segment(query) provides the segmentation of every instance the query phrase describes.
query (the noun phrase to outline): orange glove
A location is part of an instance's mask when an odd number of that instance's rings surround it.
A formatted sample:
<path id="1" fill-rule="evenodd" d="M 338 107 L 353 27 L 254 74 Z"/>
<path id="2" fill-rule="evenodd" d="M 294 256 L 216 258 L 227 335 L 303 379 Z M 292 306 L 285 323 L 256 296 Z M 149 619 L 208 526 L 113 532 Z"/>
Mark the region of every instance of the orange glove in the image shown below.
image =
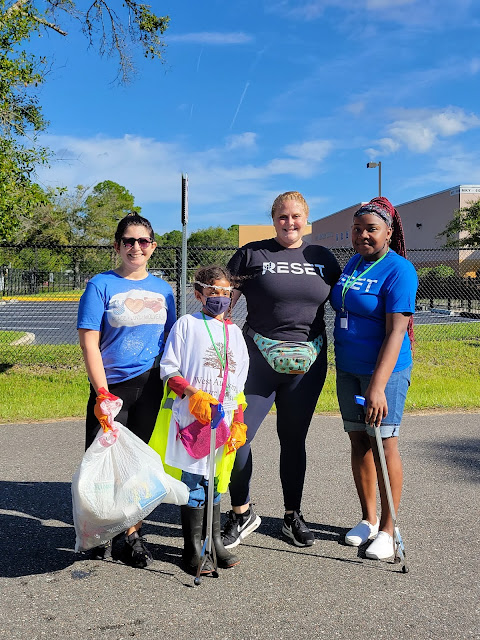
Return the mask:
<path id="1" fill-rule="evenodd" d="M 245 423 L 237 421 L 233 421 L 230 427 L 231 434 L 226 444 L 227 450 L 227 455 L 237 450 L 246 443 L 247 426 Z"/>
<path id="2" fill-rule="evenodd" d="M 102 387 L 98 389 L 98 394 L 96 399 L 96 403 L 94 409 L 94 413 L 100 424 L 104 432 L 112 429 L 113 425 L 110 424 L 110 415 L 105 413 L 101 406 L 102 402 L 106 400 L 113 401 L 119 400 L 119 398 L 112 394 Z"/>
<path id="3" fill-rule="evenodd" d="M 209 424 L 211 421 L 211 405 L 217 405 L 218 401 L 209 394 L 201 390 L 192 395 L 189 400 L 189 411 L 195 418 L 203 424 Z"/>

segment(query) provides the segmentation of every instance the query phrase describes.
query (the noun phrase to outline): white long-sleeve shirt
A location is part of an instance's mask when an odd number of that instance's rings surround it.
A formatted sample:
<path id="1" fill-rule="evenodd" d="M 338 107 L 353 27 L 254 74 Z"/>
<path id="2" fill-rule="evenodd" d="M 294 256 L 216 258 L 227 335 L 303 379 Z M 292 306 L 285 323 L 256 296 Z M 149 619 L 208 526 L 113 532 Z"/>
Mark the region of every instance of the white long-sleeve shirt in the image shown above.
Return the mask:
<path id="1" fill-rule="evenodd" d="M 208 393 L 218 400 L 221 391 L 224 374 L 223 367 L 216 350 L 223 356 L 225 348 L 223 322 L 204 315 L 217 350 L 214 348 L 201 313 L 190 315 L 184 315 L 175 323 L 169 334 L 160 366 L 160 373 L 162 380 L 177 375 L 183 376 L 189 384 Z M 237 405 L 236 397 L 243 391 L 247 375 L 249 361 L 247 348 L 242 334 L 238 326 L 228 323 L 229 342 L 228 351 L 228 373 L 226 390 L 223 404 L 227 425 L 231 424 Z M 165 457 L 165 462 L 170 466 L 201 475 L 208 475 L 208 456 L 199 460 L 192 458 L 186 451 L 180 439 L 177 438 L 177 422 L 181 430 L 195 420 L 188 408 L 189 398 L 176 397 L 174 401 Z M 217 456 L 221 455 L 223 451 L 223 446 L 217 450 Z"/>

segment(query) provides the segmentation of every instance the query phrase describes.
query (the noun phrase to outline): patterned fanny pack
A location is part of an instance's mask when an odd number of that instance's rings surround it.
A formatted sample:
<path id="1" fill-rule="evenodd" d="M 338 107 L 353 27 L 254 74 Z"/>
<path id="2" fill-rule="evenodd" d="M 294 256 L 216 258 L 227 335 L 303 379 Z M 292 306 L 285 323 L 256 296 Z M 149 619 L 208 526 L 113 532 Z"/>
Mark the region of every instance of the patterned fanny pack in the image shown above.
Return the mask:
<path id="1" fill-rule="evenodd" d="M 249 326 L 245 332 L 251 337 L 266 360 L 275 371 L 280 373 L 295 374 L 303 374 L 307 372 L 315 361 L 321 351 L 323 344 L 323 335 L 319 336 L 312 341 L 305 342 L 283 341 L 271 339 L 265 337 L 255 332 Z"/>

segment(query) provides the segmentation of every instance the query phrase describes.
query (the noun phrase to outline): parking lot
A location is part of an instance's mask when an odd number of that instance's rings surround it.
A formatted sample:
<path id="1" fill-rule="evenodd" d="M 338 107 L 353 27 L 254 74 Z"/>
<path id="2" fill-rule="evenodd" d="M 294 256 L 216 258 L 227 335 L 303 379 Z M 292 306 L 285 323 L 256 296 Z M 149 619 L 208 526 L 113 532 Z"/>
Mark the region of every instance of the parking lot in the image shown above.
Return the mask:
<path id="1" fill-rule="evenodd" d="M 3 637 L 13 640 L 67 639 L 72 640 L 251 640 L 315 640 L 319 638 L 345 640 L 472 640 L 479 637 L 478 543 L 480 414 L 435 414 L 404 417 L 400 445 L 404 462 L 405 482 L 399 521 L 411 571 L 404 575 L 397 564 L 367 560 L 363 549 L 345 546 L 343 539 L 347 529 L 358 521 L 360 515 L 349 465 L 349 445 L 339 417 L 314 416 L 308 438 L 308 465 L 302 510 L 317 540 L 311 548 L 295 548 L 281 533 L 283 509 L 278 471 L 279 450 L 274 416 L 267 417 L 254 442 L 253 500 L 262 520 L 261 527 L 236 549 L 241 560 L 238 566 L 207 579 L 197 588 L 181 566 L 182 539 L 178 506 L 162 505 L 147 518 L 144 531 L 155 562 L 143 571 L 112 561 L 96 561 L 74 552 L 70 489 L 71 477 L 82 456 L 84 421 L 69 421 L 24 425 L 2 425 L 2 471 L 0 485 L 0 614 Z M 230 509 L 227 495 L 222 500 L 222 511 Z"/>
<path id="2" fill-rule="evenodd" d="M 74 344 L 78 342 L 76 327 L 76 321 L 78 302 L 42 301 L 11 301 L 0 306 L 0 330 L 23 331 L 35 334 L 34 344 Z M 459 316 L 451 316 L 438 310 L 436 311 L 416 311 L 415 316 L 415 325 L 433 324 L 438 325 L 443 324 L 447 325 L 462 322 L 479 322 L 479 319 Z M 234 308 L 233 320 L 242 327 L 246 316 L 246 306 L 243 296 Z M 327 304 L 326 315 L 327 333 L 331 335 L 333 328 L 334 315 L 331 309 Z M 194 298 L 193 294 L 190 290 L 187 296 L 187 312 L 192 312 L 198 309 L 198 305 Z"/>

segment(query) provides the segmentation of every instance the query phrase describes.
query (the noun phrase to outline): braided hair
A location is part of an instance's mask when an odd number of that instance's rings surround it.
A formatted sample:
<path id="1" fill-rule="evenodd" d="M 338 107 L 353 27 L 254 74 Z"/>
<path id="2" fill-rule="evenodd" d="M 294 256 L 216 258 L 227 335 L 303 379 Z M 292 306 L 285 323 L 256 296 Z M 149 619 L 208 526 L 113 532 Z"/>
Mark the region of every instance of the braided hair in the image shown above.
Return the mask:
<path id="1" fill-rule="evenodd" d="M 387 198 L 378 196 L 374 198 L 368 203 L 362 206 L 353 216 L 358 217 L 366 213 L 371 213 L 378 216 L 386 223 L 388 227 L 392 229 L 392 234 L 390 240 L 390 248 L 402 257 L 406 258 L 406 248 L 404 232 L 402 222 L 399 214 L 397 210 Z M 414 345 L 413 314 L 409 319 L 407 330 L 413 352 Z"/>

